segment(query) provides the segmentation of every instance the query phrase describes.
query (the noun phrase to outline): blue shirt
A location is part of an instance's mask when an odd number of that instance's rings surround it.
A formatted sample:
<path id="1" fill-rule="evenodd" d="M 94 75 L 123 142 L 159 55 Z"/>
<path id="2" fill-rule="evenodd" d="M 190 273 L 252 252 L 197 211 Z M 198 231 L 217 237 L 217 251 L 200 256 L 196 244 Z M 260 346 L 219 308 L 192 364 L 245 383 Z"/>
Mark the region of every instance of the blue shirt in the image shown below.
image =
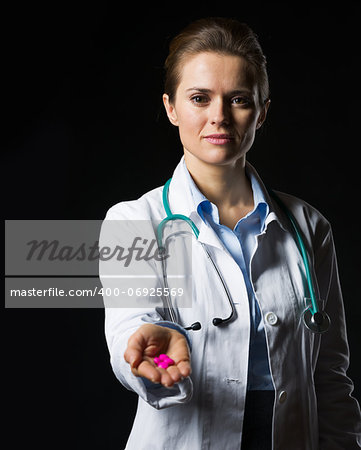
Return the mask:
<path id="1" fill-rule="evenodd" d="M 203 221 L 211 226 L 241 269 L 247 290 L 249 302 L 251 319 L 251 330 L 249 356 L 248 383 L 248 390 L 274 390 L 269 367 L 266 340 L 263 319 L 255 295 L 250 278 L 250 264 L 251 258 L 256 248 L 256 236 L 264 230 L 266 218 L 269 212 L 269 208 L 257 179 L 251 173 L 247 173 L 251 183 L 254 202 L 254 209 L 238 221 L 233 230 L 219 222 L 219 215 L 217 206 L 209 201 L 200 191 L 196 185 L 183 161 L 194 201 L 198 212 Z"/>

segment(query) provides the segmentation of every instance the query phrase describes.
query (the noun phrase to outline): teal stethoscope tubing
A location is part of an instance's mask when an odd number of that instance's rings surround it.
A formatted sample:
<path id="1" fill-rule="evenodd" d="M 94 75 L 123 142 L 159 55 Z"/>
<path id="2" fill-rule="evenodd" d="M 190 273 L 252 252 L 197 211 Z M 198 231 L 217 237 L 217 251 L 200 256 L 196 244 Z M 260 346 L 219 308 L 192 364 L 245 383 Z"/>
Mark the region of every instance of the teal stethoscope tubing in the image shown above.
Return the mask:
<path id="1" fill-rule="evenodd" d="M 167 216 L 159 225 L 157 231 L 157 240 L 160 248 L 162 248 L 162 240 L 163 228 L 167 221 L 172 220 L 176 220 L 178 219 L 186 221 L 190 226 L 196 237 L 198 240 L 199 233 L 198 229 L 194 223 L 189 217 L 179 214 L 172 214 L 169 204 L 168 199 L 168 194 L 169 186 L 171 181 L 171 177 L 165 184 L 163 190 L 163 203 L 165 211 Z"/>
<path id="2" fill-rule="evenodd" d="M 307 283 L 311 301 L 311 311 L 313 315 L 318 312 L 319 312 L 315 294 L 311 272 L 307 253 L 304 242 L 299 229 L 297 222 L 295 218 L 291 212 L 280 199 L 272 189 L 267 189 L 270 195 L 276 202 L 282 210 L 286 215 L 291 223 L 297 239 L 298 247 L 302 257 L 306 275 Z"/>
<path id="3" fill-rule="evenodd" d="M 307 251 L 297 222 L 294 216 L 273 190 L 268 189 L 269 194 L 273 198 L 289 220 L 295 233 L 298 248 L 301 254 L 305 270 L 307 282 L 311 303 L 311 307 L 306 310 L 304 316 L 304 321 L 307 327 L 312 331 L 322 333 L 328 329 L 330 324 L 330 320 L 328 316 L 325 312 L 320 312 L 318 307 L 309 262 Z M 165 184 L 163 190 L 163 203 L 166 214 L 166 216 L 157 227 L 157 240 L 159 248 L 163 249 L 163 230 L 166 223 L 173 220 L 182 220 L 188 223 L 197 239 L 199 235 L 199 230 L 191 219 L 185 215 L 172 213 L 169 205 L 168 196 L 169 186 L 171 181 L 171 177 Z M 220 274 L 207 250 L 206 252 L 217 273 L 220 278 Z M 221 280 L 225 289 L 229 300 L 230 300 L 228 291 L 222 279 Z M 232 311 L 231 318 L 233 315 L 234 311 L 231 300 Z"/>

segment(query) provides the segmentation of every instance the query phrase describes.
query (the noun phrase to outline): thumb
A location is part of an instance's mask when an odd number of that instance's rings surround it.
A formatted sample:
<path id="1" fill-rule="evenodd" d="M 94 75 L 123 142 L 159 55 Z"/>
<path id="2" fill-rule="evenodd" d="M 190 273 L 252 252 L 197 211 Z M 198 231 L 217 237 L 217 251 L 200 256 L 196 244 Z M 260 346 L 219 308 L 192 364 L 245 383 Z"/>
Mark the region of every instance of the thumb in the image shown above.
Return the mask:
<path id="1" fill-rule="evenodd" d="M 129 363 L 132 369 L 137 368 L 142 361 L 143 359 L 143 353 L 144 349 L 142 345 L 138 342 L 135 340 L 133 340 L 128 343 L 128 346 L 124 354 L 124 357 L 125 361 Z"/>
<path id="2" fill-rule="evenodd" d="M 141 329 L 139 329 L 129 338 L 127 348 L 124 354 L 124 358 L 130 365 L 132 369 L 136 369 L 143 360 L 143 355 L 144 351 L 147 346 L 147 340 L 144 335 Z"/>

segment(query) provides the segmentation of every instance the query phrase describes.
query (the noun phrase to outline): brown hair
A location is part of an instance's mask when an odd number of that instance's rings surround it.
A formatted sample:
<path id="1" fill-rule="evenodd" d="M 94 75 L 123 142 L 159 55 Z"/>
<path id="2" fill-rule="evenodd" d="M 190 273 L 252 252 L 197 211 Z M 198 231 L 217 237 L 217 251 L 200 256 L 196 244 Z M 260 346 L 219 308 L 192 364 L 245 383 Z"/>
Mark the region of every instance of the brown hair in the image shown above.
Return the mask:
<path id="1" fill-rule="evenodd" d="M 262 106 L 269 98 L 269 85 L 266 67 L 266 60 L 256 35 L 249 27 L 249 26 L 234 19 L 222 18 L 205 18 L 193 22 L 171 40 L 169 48 L 169 54 L 165 62 L 165 93 L 168 94 L 170 101 L 174 101 L 177 88 L 180 81 L 181 69 L 186 57 L 205 52 L 214 52 L 222 54 L 241 56 L 247 61 L 249 69 L 258 85 L 259 102 Z"/>

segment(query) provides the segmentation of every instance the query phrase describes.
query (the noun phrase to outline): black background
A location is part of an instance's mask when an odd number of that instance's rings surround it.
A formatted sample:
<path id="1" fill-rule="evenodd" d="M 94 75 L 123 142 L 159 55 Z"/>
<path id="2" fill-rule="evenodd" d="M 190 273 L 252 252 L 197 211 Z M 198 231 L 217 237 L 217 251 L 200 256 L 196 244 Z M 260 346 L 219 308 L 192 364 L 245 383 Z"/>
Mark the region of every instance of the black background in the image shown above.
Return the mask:
<path id="1" fill-rule="evenodd" d="M 3 210 L 5 219 L 103 219 L 108 208 L 119 201 L 137 198 L 146 191 L 163 184 L 171 175 L 182 154 L 176 130 L 168 124 L 161 102 L 163 75 L 162 67 L 170 38 L 189 22 L 200 17 L 215 15 L 237 18 L 248 23 L 257 33 L 268 59 L 272 103 L 266 123 L 259 134 L 249 157 L 266 183 L 275 188 L 299 196 L 319 209 L 333 225 L 347 320 L 351 358 L 349 374 L 355 383 L 355 396 L 361 398 L 361 382 L 359 257 L 359 127 L 359 1 L 328 4 L 238 2 L 234 5 L 212 8 L 201 2 L 192 5 L 163 3 L 131 5 L 101 2 L 62 2 L 15 3 L 4 12 L 3 79 Z M 136 396 L 122 388 L 111 371 L 103 330 L 103 310 L 8 310 L 4 311 L 6 328 L 5 391 L 9 400 L 6 404 L 7 429 L 13 450 L 29 446 L 40 449 L 120 449 L 126 442 L 136 408 Z"/>

